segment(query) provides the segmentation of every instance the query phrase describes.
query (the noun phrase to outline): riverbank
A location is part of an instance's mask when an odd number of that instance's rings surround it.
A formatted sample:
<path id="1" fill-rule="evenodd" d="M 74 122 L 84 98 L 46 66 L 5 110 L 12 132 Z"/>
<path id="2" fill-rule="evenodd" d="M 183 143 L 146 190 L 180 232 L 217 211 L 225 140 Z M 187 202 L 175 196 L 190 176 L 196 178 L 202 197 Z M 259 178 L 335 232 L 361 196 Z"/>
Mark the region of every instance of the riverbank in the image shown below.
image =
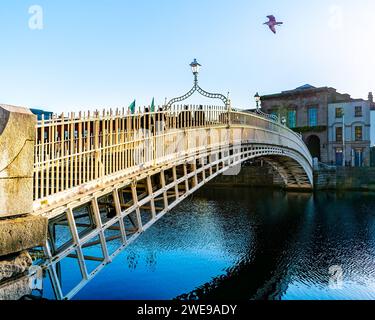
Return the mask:
<path id="1" fill-rule="evenodd" d="M 210 186 L 217 187 L 259 187 L 280 189 L 284 189 L 285 185 L 281 177 L 272 167 L 265 164 L 262 166 L 258 164 L 253 166 L 243 166 L 240 173 L 234 176 L 224 175 L 219 176 L 209 183 Z"/>
<path id="2" fill-rule="evenodd" d="M 355 191 L 375 191 L 375 168 L 371 167 L 356 168 L 346 167 L 328 167 L 314 170 L 314 190 L 321 190 Z M 235 186 L 248 187 L 262 187 L 280 189 L 285 189 L 285 185 L 279 174 L 272 168 L 266 165 L 261 166 L 258 164 L 253 166 L 243 166 L 239 175 L 235 176 L 220 176 L 210 183 L 211 186 L 220 187 L 231 187 Z"/>
<path id="3" fill-rule="evenodd" d="M 320 168 L 314 171 L 314 188 L 317 190 L 321 190 L 364 191 L 375 191 L 375 167 L 363 167 L 359 168 L 347 167 L 334 167 L 332 168 Z"/>

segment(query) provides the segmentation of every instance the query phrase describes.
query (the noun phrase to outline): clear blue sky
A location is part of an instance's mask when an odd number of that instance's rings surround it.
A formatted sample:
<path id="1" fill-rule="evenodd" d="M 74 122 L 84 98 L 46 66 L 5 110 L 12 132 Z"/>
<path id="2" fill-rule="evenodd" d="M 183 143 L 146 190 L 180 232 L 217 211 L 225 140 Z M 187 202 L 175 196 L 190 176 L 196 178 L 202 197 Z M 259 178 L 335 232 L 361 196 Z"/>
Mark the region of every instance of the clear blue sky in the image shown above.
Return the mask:
<path id="1" fill-rule="evenodd" d="M 253 107 L 253 96 L 257 90 L 261 94 L 278 92 L 307 83 L 317 86 L 332 86 L 357 98 L 366 98 L 369 91 L 375 91 L 374 76 L 375 72 L 374 43 L 375 25 L 372 20 L 375 9 L 375 1 L 371 0 L 316 0 L 312 1 L 290 0 L 229 1 L 213 0 L 105 0 L 32 0 L 1 0 L 0 11 L 0 37 L 2 41 L 0 53 L 0 102 L 31 107 L 43 107 L 56 112 L 104 107 L 128 106 L 135 97 L 139 105 L 150 104 L 153 96 L 158 104 L 163 103 L 165 97 L 171 98 L 188 90 L 192 84 L 192 77 L 188 64 L 196 57 L 203 66 L 200 76 L 200 85 L 209 91 L 230 92 L 234 106 L 244 108 Z M 36 4 L 43 8 L 44 18 L 44 30 L 29 30 L 29 7 Z M 273 14 L 285 24 L 278 29 L 278 34 L 274 35 L 263 24 L 268 14 Z"/>

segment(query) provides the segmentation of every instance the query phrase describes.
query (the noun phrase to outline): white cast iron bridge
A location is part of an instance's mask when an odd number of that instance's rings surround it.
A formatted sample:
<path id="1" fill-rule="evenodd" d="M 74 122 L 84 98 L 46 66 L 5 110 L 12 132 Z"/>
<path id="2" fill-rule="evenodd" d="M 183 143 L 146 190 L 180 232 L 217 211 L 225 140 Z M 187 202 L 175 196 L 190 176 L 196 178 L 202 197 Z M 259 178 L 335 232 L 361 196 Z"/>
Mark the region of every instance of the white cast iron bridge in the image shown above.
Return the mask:
<path id="1" fill-rule="evenodd" d="M 244 112 L 226 107 L 202 106 L 172 106 L 161 111 L 128 113 L 123 110 L 71 114 L 38 121 L 36 128 L 34 172 L 34 215 L 48 216 L 49 222 L 48 240 L 43 249 L 46 260 L 44 267 L 48 272 L 57 299 L 70 299 L 100 270 L 143 232 L 179 203 L 214 178 L 245 161 L 258 158 L 271 165 L 283 180 L 287 188 L 300 189 L 312 189 L 313 181 L 312 158 L 300 135 L 278 122 L 263 115 L 251 112 Z M 73 288 L 65 290 L 62 280 L 62 266 L 66 258 L 78 261 L 81 278 Z"/>
<path id="2" fill-rule="evenodd" d="M 130 113 L 123 110 L 63 115 L 38 121 L 35 128 L 34 191 L 33 214 L 47 217 L 49 221 L 48 236 L 41 255 L 45 261 L 42 266 L 47 269 L 56 299 L 70 299 L 107 264 L 142 233 L 182 201 L 218 175 L 231 171 L 237 171 L 243 162 L 253 159 L 260 159 L 269 164 L 280 176 L 286 188 L 311 190 L 313 186 L 313 169 L 312 158 L 301 136 L 280 123 L 278 119 L 260 112 L 248 112 L 232 109 L 230 100 L 225 96 L 204 91 L 198 84 L 199 63 L 195 60 L 191 65 L 194 76 L 194 86 L 187 94 L 173 99 L 161 108 Z M 195 91 L 204 96 L 222 100 L 224 106 L 175 105 L 191 96 Z M 64 283 L 64 266 L 72 267 L 72 260 L 78 263 L 80 276 L 78 282 L 67 288 Z"/>

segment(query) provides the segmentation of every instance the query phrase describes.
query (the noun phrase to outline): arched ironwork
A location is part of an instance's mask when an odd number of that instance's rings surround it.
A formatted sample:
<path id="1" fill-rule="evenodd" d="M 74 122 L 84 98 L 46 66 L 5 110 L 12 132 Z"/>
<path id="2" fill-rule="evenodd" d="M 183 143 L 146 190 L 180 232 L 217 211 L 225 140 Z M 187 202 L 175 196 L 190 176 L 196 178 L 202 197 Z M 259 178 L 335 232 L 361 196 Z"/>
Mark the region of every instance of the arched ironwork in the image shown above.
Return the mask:
<path id="1" fill-rule="evenodd" d="M 262 112 L 258 107 L 256 110 L 256 113 L 264 117 L 274 121 L 276 122 L 280 121 L 278 119 L 278 116 L 273 114 L 269 114 Z"/>
<path id="2" fill-rule="evenodd" d="M 174 98 L 169 101 L 166 105 L 165 107 L 166 109 L 170 109 L 173 104 L 186 100 L 196 92 L 197 92 L 203 96 L 213 99 L 220 99 L 225 105 L 229 110 L 230 106 L 230 102 L 229 98 L 228 98 L 222 94 L 216 93 L 211 93 L 204 90 L 199 86 L 198 81 L 198 72 L 193 72 L 194 76 L 194 85 L 190 91 L 179 97 Z M 195 64 L 200 66 L 195 59 L 191 66 L 195 65 Z"/>

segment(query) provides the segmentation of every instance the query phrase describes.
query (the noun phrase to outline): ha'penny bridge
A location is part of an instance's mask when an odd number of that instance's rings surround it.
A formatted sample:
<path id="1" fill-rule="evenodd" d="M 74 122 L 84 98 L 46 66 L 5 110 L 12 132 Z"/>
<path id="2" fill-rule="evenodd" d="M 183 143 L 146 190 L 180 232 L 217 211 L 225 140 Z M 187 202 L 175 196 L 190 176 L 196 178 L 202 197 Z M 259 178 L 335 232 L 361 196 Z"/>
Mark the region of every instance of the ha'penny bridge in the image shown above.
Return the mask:
<path id="1" fill-rule="evenodd" d="M 244 162 L 253 159 L 260 159 L 269 164 L 279 174 L 287 188 L 312 190 L 313 180 L 312 158 L 300 135 L 292 131 L 275 119 L 260 112 L 245 112 L 232 108 L 230 100 L 226 96 L 205 92 L 198 86 L 197 75 L 193 68 L 195 79 L 193 88 L 187 95 L 173 99 L 167 104 L 154 110 L 129 112 L 123 109 L 55 116 L 37 121 L 28 109 L 5 106 L 0 107 L 0 144 L 3 151 L 0 157 L 0 185 L 1 195 L 0 216 L 7 229 L 12 221 L 18 221 L 11 237 L 5 238 L 0 256 L 29 249 L 35 259 L 41 260 L 40 265 L 49 275 L 56 299 L 70 299 L 102 269 L 140 235 L 187 197 L 219 175 L 234 171 Z M 77 262 L 80 272 L 80 280 L 68 290 L 62 282 L 64 262 L 70 259 Z M 196 91 L 207 97 L 217 98 L 223 101 L 223 106 L 175 105 Z"/>

